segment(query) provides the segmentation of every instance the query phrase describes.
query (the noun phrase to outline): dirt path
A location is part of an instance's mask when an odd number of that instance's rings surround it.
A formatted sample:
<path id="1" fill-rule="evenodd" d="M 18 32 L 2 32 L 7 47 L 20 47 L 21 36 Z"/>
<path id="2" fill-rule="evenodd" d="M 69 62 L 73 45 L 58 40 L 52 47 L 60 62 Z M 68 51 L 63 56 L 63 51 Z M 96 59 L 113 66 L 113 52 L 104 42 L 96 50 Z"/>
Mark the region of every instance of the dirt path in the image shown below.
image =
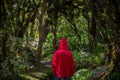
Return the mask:
<path id="1" fill-rule="evenodd" d="M 44 65 L 39 66 L 41 67 L 36 70 L 31 71 L 27 73 L 20 75 L 23 77 L 27 80 L 52 80 L 51 66 L 51 61 L 42 61 L 40 62 Z"/>
<path id="2" fill-rule="evenodd" d="M 52 65 L 51 61 L 41 61 L 41 63 L 42 63 L 48 67 L 50 67 L 50 69 Z"/>

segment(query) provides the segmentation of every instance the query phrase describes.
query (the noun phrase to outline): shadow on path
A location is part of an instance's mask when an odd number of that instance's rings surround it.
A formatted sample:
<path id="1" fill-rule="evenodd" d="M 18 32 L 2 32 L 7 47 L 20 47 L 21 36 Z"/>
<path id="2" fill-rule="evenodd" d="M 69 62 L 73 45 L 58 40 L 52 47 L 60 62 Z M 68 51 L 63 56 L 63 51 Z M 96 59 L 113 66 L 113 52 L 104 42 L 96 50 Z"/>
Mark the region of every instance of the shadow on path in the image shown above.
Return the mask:
<path id="1" fill-rule="evenodd" d="M 51 61 L 41 61 L 41 66 L 38 68 L 34 68 L 28 72 L 20 75 L 23 77 L 27 79 L 25 80 L 53 80 L 53 77 L 51 69 Z"/>

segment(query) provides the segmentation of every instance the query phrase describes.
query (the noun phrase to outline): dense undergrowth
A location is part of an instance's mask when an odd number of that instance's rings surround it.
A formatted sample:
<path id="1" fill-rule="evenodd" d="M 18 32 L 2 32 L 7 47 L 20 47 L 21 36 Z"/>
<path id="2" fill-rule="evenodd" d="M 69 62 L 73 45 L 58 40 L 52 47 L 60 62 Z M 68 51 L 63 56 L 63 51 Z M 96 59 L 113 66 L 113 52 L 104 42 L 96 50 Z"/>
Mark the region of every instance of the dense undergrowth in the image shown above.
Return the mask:
<path id="1" fill-rule="evenodd" d="M 29 80 L 26 78 L 27 76 L 28 75 L 20 76 L 22 73 L 22 75 L 29 71 L 33 68 L 35 68 L 35 64 L 34 66 L 35 60 L 35 56 L 37 48 L 36 49 L 37 43 L 36 45 L 35 41 L 30 40 L 28 41 L 29 45 L 27 43 L 23 43 L 25 42 L 24 40 L 16 39 L 17 40 L 13 41 L 14 45 L 12 47 L 11 45 L 11 50 L 9 55 L 6 60 L 2 62 L 1 67 L 0 73 L 1 77 L 2 80 Z M 72 50 L 73 55 L 74 57 L 75 65 L 75 69 L 76 71 L 72 78 L 74 79 L 72 80 L 89 80 L 91 76 L 95 74 L 104 69 L 105 62 L 103 53 L 105 53 L 105 47 L 99 44 L 94 50 L 94 52 L 92 53 L 87 52 L 87 48 L 82 48 L 79 50 Z M 46 46 L 45 44 L 43 48 L 42 60 L 45 61 L 51 61 L 53 54 L 52 47 L 50 47 L 51 45 L 50 43 L 49 46 L 45 42 Z M 118 69 L 113 72 L 114 73 L 110 75 L 108 80 L 119 80 L 120 78 L 120 70 L 119 72 L 120 65 L 118 65 Z M 52 76 L 53 78 L 51 71 L 51 68 L 46 71 L 42 73 L 46 73 L 47 74 L 40 79 L 40 78 L 38 79 L 42 80 L 48 79 Z M 26 45 L 28 46 L 25 46 Z"/>
<path id="2" fill-rule="evenodd" d="M 97 43 L 95 47 L 94 48 L 93 52 L 88 52 L 88 43 L 89 45 L 88 36 L 87 29 L 85 20 L 83 20 L 83 22 L 77 24 L 79 25 L 83 24 L 79 30 L 79 31 L 82 37 L 80 41 L 76 35 L 77 34 L 73 34 L 74 31 L 69 27 L 71 25 L 69 23 L 62 18 L 63 22 L 62 20 L 61 23 L 58 23 L 59 29 L 58 28 L 57 39 L 57 45 L 58 43 L 60 38 L 66 36 L 69 43 L 69 48 L 72 53 L 73 53 L 75 64 L 75 74 L 72 76 L 73 80 L 88 80 L 94 75 L 100 71 L 102 71 L 108 63 L 106 63 L 106 58 L 105 53 L 106 55 L 106 49 L 104 45 L 102 45 L 102 43 L 98 38 L 97 42 L 99 42 L 99 44 Z M 9 50 L 7 54 L 8 54 L 5 60 L 3 61 L 1 60 L 4 60 L 0 57 L 1 62 L 0 69 L 0 79 L 5 80 L 28 80 L 26 77 L 29 75 L 24 74 L 32 69 L 37 67 L 34 65 L 35 61 L 36 61 L 35 56 L 37 52 L 38 42 L 38 37 L 36 38 L 31 38 L 30 36 L 22 38 L 12 37 L 11 35 L 11 39 L 10 37 L 7 44 L 7 47 Z M 49 33 L 43 45 L 42 54 L 42 61 L 49 61 L 51 62 L 53 54 L 53 34 L 51 33 Z M 109 76 L 108 80 L 119 80 L 120 78 L 120 63 L 118 66 L 118 69 L 114 70 L 114 72 Z M 51 68 L 44 72 L 46 75 L 41 78 L 40 80 L 49 80 L 50 77 L 53 77 L 51 72 Z M 62 23 L 64 23 L 64 25 L 59 25 Z M 67 25 L 68 27 L 66 27 Z M 70 32 L 71 30 L 71 34 Z M 38 35 L 37 33 L 36 35 Z M 32 80 L 32 78 L 30 79 Z M 21 76 L 22 75 L 24 76 Z"/>

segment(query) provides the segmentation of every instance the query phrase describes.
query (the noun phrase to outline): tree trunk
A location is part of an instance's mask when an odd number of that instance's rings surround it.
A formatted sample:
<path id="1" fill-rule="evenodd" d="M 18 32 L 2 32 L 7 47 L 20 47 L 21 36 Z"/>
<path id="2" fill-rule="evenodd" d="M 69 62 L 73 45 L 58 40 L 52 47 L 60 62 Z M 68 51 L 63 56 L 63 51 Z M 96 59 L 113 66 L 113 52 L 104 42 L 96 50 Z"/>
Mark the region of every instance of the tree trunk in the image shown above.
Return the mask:
<path id="1" fill-rule="evenodd" d="M 88 42 L 89 47 L 89 49 L 88 47 L 89 52 L 93 52 L 93 50 L 95 46 L 95 41 L 96 33 L 96 29 L 97 25 L 96 24 L 96 20 L 97 14 L 96 5 L 93 5 L 98 1 L 94 0 L 86 0 L 86 4 L 88 8 L 87 8 L 89 12 L 90 9 L 91 14 L 89 18 L 86 14 L 85 16 L 88 22 L 88 26 L 89 38 L 89 44 Z"/>
<path id="2" fill-rule="evenodd" d="M 89 0 L 89 3 L 93 5 L 93 6 L 95 6 L 90 8 L 94 14 L 94 15 L 97 20 L 101 25 L 99 27 L 97 26 L 99 28 L 98 32 L 102 34 L 102 38 L 105 43 L 106 46 L 108 51 L 111 56 L 111 58 L 110 56 L 111 60 L 110 65 L 109 63 L 105 70 L 101 72 L 96 75 L 93 80 L 98 80 L 100 77 L 100 80 L 106 80 L 106 79 L 117 67 L 117 66 L 120 62 L 120 37 L 119 39 L 120 35 L 120 22 L 119 24 L 120 16 L 120 11 L 117 6 L 118 6 L 116 2 L 117 1 L 112 0 L 106 1 L 104 1 L 104 3 L 102 3 L 102 5 L 98 3 L 102 2 L 102 1 L 103 0 Z M 100 15 L 103 14 L 102 10 L 106 10 L 104 11 L 104 15 Z M 102 22 L 105 20 L 106 20 L 106 24 Z M 103 8 L 105 9 L 100 9 Z M 94 2 L 95 1 L 97 2 Z"/>
<path id="3" fill-rule="evenodd" d="M 58 14 L 56 10 L 54 12 L 54 17 L 53 22 L 54 20 L 53 25 L 54 23 L 53 30 L 53 52 L 56 51 L 57 47 L 57 43 L 56 45 L 57 41 L 57 33 L 56 35 L 57 31 L 57 24 Z"/>
<path id="4" fill-rule="evenodd" d="M 106 8 L 106 13 L 108 20 L 108 24 L 112 31 L 112 35 L 110 36 L 114 36 L 110 39 L 113 41 L 111 45 L 112 45 L 111 59 L 111 63 L 108 65 L 109 69 L 108 71 L 105 71 L 107 72 L 103 75 L 102 79 L 104 79 L 110 75 L 117 67 L 117 66 L 120 62 L 120 57 L 119 59 L 120 55 L 120 37 L 119 39 L 120 35 L 120 23 L 119 22 L 120 18 L 119 14 L 120 10 L 118 10 L 118 8 L 116 4 L 117 4 L 116 1 L 112 0 L 110 0 L 107 5 Z"/>
<path id="5" fill-rule="evenodd" d="M 7 56 L 7 51 L 8 51 L 6 47 L 8 38 L 8 36 L 6 32 L 2 39 L 2 48 L 1 46 L 2 50 L 2 55 L 4 61 Z"/>
<path id="6" fill-rule="evenodd" d="M 56 33 L 57 31 L 56 27 L 57 29 L 56 23 L 53 30 L 53 52 L 56 51 L 57 47 L 57 43 L 56 45 L 57 41 L 57 36 Z"/>
<path id="7" fill-rule="evenodd" d="M 96 31 L 96 23 L 94 15 L 94 13 L 92 11 L 91 17 L 90 24 L 88 28 L 89 34 L 89 52 L 93 52 L 94 46 L 95 48 L 95 43 Z"/>
<path id="8" fill-rule="evenodd" d="M 46 18 L 44 18 L 46 8 L 45 1 L 43 0 L 41 4 L 41 11 L 40 15 L 38 19 L 39 21 L 39 25 L 38 29 L 39 33 L 39 40 L 38 47 L 38 51 L 36 55 L 36 60 L 37 58 L 36 63 L 39 68 L 40 64 L 41 57 L 42 51 L 43 43 L 45 40 L 47 36 L 48 32 L 47 25 L 48 27 L 48 20 L 47 22 Z"/>

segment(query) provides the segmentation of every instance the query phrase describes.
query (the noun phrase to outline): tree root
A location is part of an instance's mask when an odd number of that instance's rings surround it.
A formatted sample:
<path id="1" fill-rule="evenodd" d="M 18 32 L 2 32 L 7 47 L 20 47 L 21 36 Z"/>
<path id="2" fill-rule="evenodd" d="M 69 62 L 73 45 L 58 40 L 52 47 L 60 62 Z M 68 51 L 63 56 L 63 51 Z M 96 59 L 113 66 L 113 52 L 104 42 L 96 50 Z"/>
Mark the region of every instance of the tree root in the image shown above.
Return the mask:
<path id="1" fill-rule="evenodd" d="M 109 76 L 116 68 L 120 61 L 119 56 L 119 51 L 114 48 L 113 49 L 111 53 L 112 57 L 111 59 L 111 63 L 102 71 L 101 71 L 93 76 L 90 80 L 106 80 Z"/>
<path id="2" fill-rule="evenodd" d="M 111 62 L 111 64 L 110 64 L 103 70 L 94 75 L 89 79 L 92 80 L 106 80 L 107 77 L 108 79 L 108 76 L 112 73 L 115 68 L 114 64 Z"/>

